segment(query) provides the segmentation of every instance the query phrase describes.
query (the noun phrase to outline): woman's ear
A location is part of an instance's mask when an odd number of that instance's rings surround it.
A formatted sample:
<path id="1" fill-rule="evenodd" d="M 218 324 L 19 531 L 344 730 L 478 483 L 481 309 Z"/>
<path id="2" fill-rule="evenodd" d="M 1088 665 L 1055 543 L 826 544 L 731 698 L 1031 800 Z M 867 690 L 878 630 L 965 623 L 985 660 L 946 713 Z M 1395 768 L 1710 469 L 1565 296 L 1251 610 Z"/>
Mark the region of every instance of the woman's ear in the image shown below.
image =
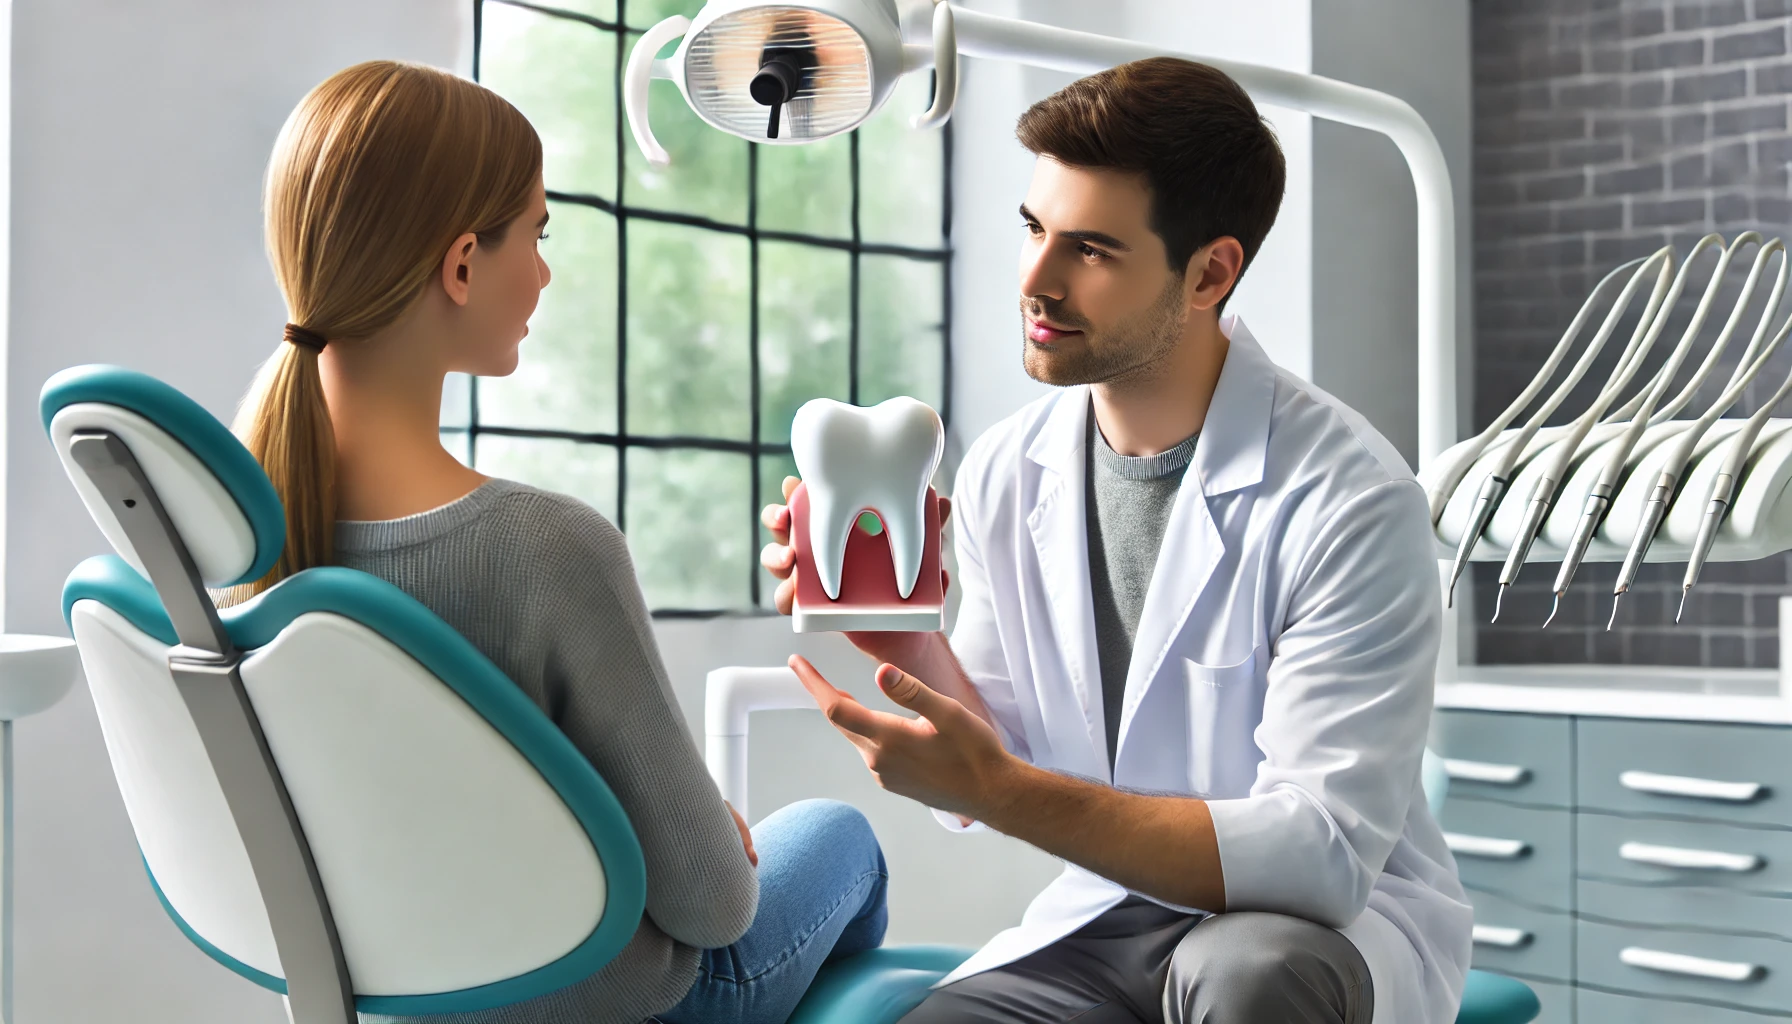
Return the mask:
<path id="1" fill-rule="evenodd" d="M 1241 243 L 1233 237 L 1223 236 L 1196 251 L 1190 259 L 1184 278 L 1187 299 L 1190 307 L 1203 311 L 1216 307 L 1231 291 L 1242 271 L 1244 256 Z"/>
<path id="2" fill-rule="evenodd" d="M 457 305 L 465 306 L 468 301 L 470 291 L 471 259 L 477 247 L 477 235 L 469 232 L 455 239 L 444 256 L 441 271 L 441 283 L 449 299 Z"/>

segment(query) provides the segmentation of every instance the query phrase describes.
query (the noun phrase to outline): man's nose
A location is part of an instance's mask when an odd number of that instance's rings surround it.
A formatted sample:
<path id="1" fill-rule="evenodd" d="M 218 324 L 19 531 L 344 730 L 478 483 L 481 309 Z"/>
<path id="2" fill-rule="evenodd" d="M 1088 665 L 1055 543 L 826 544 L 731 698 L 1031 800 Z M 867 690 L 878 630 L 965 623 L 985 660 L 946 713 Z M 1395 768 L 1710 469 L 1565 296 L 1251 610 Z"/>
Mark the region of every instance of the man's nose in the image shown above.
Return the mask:
<path id="1" fill-rule="evenodd" d="M 1051 254 L 1051 246 L 1044 244 L 1023 246 L 1020 264 L 1020 293 L 1030 299 L 1040 298 L 1060 300 L 1066 298 L 1065 280 Z"/>

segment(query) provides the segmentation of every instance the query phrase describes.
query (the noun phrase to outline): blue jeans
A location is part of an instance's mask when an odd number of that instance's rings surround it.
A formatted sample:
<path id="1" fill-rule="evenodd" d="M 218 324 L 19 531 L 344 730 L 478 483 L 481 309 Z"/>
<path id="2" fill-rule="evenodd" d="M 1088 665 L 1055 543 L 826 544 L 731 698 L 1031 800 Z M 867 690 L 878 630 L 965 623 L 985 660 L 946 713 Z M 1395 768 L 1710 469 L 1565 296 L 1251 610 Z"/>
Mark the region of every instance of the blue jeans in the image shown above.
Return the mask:
<path id="1" fill-rule="evenodd" d="M 751 829 L 758 854 L 759 899 L 755 919 L 743 937 L 729 947 L 702 951 L 698 980 L 679 1004 L 655 1018 L 667 1024 L 782 1024 L 797 1005 L 823 964 L 879 946 L 887 925 L 886 892 L 887 872 L 881 849 L 866 819 L 852 807 L 836 801 L 807 800 L 787 805 Z"/>

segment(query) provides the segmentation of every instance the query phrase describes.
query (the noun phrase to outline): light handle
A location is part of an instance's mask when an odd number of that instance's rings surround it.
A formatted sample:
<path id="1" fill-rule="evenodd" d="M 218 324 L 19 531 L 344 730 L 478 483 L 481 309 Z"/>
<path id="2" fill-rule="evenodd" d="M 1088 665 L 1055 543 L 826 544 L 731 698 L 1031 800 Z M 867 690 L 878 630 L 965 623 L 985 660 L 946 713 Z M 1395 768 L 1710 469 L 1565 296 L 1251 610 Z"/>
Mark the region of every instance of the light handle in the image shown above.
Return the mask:
<path id="1" fill-rule="evenodd" d="M 958 50 L 953 8 L 947 0 L 940 0 L 934 7 L 932 21 L 932 37 L 934 52 L 935 89 L 932 104 L 928 110 L 914 118 L 911 123 L 915 129 L 928 129 L 941 126 L 950 118 L 955 106 L 958 89 Z"/>
<path id="2" fill-rule="evenodd" d="M 670 157 L 654 136 L 649 121 L 648 88 L 652 77 L 673 78 L 668 64 L 656 59 L 657 53 L 667 42 L 685 35 L 691 24 L 690 18 L 680 15 L 665 19 L 646 31 L 631 51 L 625 69 L 622 82 L 624 110 L 635 142 L 650 166 L 658 170 L 669 166 Z"/>

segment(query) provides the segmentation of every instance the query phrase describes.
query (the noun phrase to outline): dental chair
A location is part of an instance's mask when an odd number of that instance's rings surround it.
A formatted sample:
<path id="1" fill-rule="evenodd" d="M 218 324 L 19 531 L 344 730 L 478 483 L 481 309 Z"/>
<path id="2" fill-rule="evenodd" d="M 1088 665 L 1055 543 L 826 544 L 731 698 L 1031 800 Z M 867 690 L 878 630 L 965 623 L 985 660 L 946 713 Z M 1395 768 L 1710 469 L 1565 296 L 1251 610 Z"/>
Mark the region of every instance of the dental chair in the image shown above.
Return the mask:
<path id="1" fill-rule="evenodd" d="M 880 947 L 824 966 L 788 1024 L 892 1024 L 924 1000 L 932 986 L 971 955 L 972 949 L 947 946 Z M 814 708 L 813 701 L 790 669 L 731 667 L 713 670 L 706 679 L 706 761 L 724 796 L 744 815 L 747 807 L 747 764 L 750 715 L 756 711 Z M 1529 1024 L 1541 1010 L 1538 998 L 1521 980 L 1471 969 L 1455 1024 Z M 1421 780 L 1432 815 L 1440 813 L 1449 781 L 1441 759 L 1426 749 Z"/>

